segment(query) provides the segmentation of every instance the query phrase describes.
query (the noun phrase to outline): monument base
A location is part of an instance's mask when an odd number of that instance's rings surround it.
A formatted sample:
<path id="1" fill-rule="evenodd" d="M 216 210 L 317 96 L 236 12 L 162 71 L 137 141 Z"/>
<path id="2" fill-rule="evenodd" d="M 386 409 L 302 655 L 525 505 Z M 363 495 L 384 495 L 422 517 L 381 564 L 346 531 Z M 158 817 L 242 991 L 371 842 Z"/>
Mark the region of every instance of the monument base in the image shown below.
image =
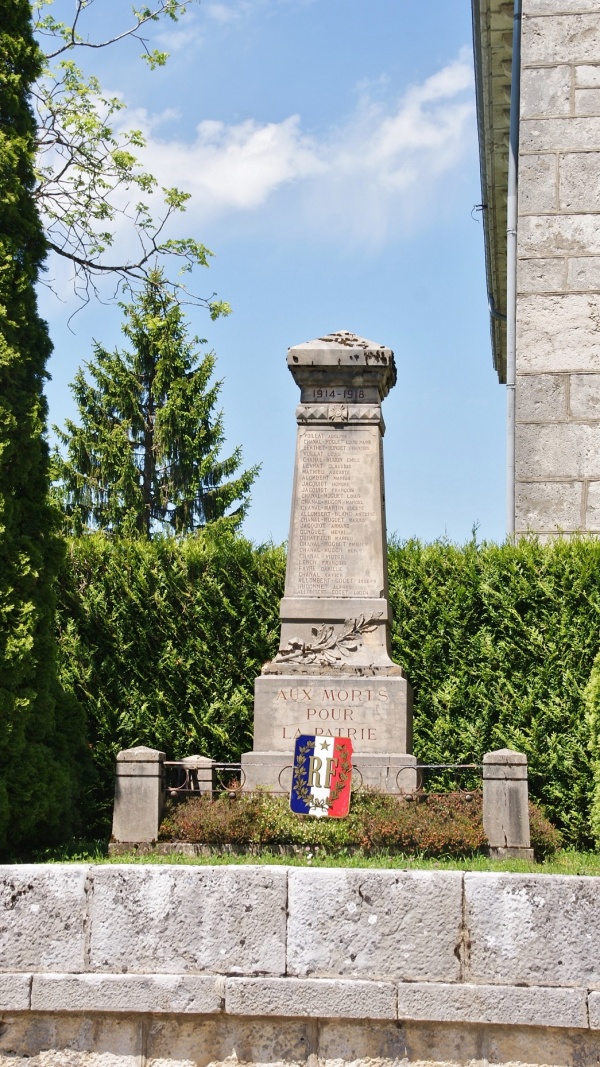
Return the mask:
<path id="1" fill-rule="evenodd" d="M 348 738 L 353 744 L 354 789 L 365 787 L 388 793 L 413 792 L 418 786 L 417 760 L 412 754 L 412 689 L 396 665 L 391 665 L 398 674 L 390 675 L 385 668 L 360 675 L 347 669 L 345 673 L 313 668 L 313 674 L 296 673 L 278 674 L 263 673 L 255 682 L 254 727 L 254 750 L 242 756 L 243 788 L 249 790 L 264 787 L 285 793 L 290 791 L 295 738 L 302 735 Z"/>
<path id="2" fill-rule="evenodd" d="M 411 793 L 420 786 L 420 779 L 416 756 L 404 753 L 376 754 L 355 751 L 352 758 L 353 772 L 353 792 L 363 788 L 394 794 Z M 267 751 L 252 751 L 242 755 L 243 790 L 248 791 L 263 788 L 289 795 L 292 776 L 292 756 L 283 752 Z"/>
<path id="3" fill-rule="evenodd" d="M 291 762 L 296 737 L 305 734 L 330 737 L 350 738 L 354 750 L 379 756 L 391 753 L 410 753 L 412 749 L 412 692 L 409 682 L 400 674 L 391 677 L 386 673 L 372 670 L 368 676 L 313 668 L 312 674 L 302 674 L 289 670 L 287 674 L 263 674 L 255 680 L 254 725 L 253 745 L 256 752 L 279 752 Z"/>

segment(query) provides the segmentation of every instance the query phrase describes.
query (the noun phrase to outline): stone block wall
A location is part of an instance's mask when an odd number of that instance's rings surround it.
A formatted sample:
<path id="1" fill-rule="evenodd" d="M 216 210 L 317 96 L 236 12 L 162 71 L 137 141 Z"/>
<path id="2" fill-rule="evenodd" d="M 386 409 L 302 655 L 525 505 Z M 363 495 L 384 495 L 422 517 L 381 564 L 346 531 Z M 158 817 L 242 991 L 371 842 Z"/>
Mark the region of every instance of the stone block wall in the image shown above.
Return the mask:
<path id="1" fill-rule="evenodd" d="M 598 879 L 447 872 L 235 866 L 216 867 L 120 865 L 95 867 L 50 865 L 0 868 L 0 1067 L 203 1067 L 240 1064 L 379 1067 L 483 1067 L 487 1064 L 593 1065 L 600 1059 L 600 898 Z"/>
<path id="2" fill-rule="evenodd" d="M 516 531 L 547 535 L 582 530 L 600 534 L 600 6 L 596 0 L 523 0 L 518 250 L 516 433 Z"/>

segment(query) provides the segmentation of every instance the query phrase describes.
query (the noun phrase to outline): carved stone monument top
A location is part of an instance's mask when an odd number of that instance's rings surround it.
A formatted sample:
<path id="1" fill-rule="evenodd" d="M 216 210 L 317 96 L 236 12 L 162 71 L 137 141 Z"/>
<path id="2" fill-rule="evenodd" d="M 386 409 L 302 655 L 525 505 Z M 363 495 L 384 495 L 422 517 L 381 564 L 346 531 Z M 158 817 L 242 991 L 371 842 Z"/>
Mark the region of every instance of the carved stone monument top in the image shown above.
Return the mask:
<path id="1" fill-rule="evenodd" d="M 380 400 L 384 398 L 396 382 L 396 370 L 393 351 L 388 348 L 346 331 L 338 332 L 292 347 L 288 350 L 287 363 L 296 383 L 302 388 L 314 378 L 325 377 L 329 380 L 337 378 L 334 368 L 338 368 L 340 380 L 348 380 L 348 376 L 366 380 L 379 389 Z"/>
<path id="2" fill-rule="evenodd" d="M 293 739 L 305 732 L 352 738 L 356 758 L 372 768 L 368 783 L 392 788 L 396 768 L 414 769 L 411 747 L 411 691 L 400 667 L 391 660 L 382 439 L 385 431 L 380 404 L 397 381 L 393 350 L 345 331 L 340 331 L 288 349 L 287 364 L 301 393 L 296 413 L 298 432 L 285 590 L 281 606 L 281 643 L 275 658 L 264 666 L 255 688 L 254 752 L 243 756 L 244 773 L 251 784 L 276 784 L 268 772 L 281 758 L 278 753 L 291 752 Z"/>

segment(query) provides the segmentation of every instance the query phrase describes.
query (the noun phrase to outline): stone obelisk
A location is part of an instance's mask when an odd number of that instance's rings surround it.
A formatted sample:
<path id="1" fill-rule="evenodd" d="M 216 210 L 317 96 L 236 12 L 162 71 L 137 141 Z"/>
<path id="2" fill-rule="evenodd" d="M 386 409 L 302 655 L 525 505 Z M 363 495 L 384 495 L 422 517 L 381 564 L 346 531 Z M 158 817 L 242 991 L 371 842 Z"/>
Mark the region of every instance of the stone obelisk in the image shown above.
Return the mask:
<path id="1" fill-rule="evenodd" d="M 391 661 L 382 442 L 384 431 L 381 403 L 397 380 L 392 350 L 343 331 L 289 349 L 287 363 L 301 394 L 296 414 L 298 433 L 285 591 L 281 606 L 281 637 L 278 655 L 264 666 L 255 686 L 253 751 L 242 756 L 245 789 L 267 786 L 279 790 L 288 783 L 281 770 L 291 763 L 295 737 L 303 733 L 352 738 L 356 782 L 393 792 L 416 787 L 416 759 L 411 755 L 412 693 L 401 667 Z"/>

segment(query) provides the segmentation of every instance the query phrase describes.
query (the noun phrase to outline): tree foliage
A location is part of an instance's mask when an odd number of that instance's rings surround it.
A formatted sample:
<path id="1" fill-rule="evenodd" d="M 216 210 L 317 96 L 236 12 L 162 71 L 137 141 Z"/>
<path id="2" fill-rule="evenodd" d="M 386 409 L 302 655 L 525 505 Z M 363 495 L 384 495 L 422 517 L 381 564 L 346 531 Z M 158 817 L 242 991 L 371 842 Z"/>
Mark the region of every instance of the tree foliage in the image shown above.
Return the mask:
<path id="1" fill-rule="evenodd" d="M 35 125 L 28 101 L 29 88 L 41 70 L 41 59 L 31 31 L 28 0 L 5 0 L 0 5 L 0 515 L 0 849 L 55 836 L 68 827 L 77 790 L 77 763 L 85 774 L 82 721 L 72 699 L 60 694 L 56 672 L 53 581 L 60 564 L 61 544 L 57 535 L 57 516 L 49 501 L 48 453 L 44 438 L 46 405 L 43 394 L 45 364 L 52 348 L 45 324 L 38 315 L 35 288 L 46 247 L 34 200 Z"/>
<path id="2" fill-rule="evenodd" d="M 587 731 L 589 739 L 588 743 L 591 766 L 591 791 L 592 795 L 590 816 L 591 832 L 596 848 L 600 848 L 600 650 L 594 661 L 589 680 L 584 693 Z"/>
<path id="3" fill-rule="evenodd" d="M 196 350 L 197 338 L 189 339 L 181 307 L 164 289 L 162 273 L 154 271 L 133 303 L 123 306 L 125 318 L 123 332 L 131 343 L 132 350 L 108 352 L 97 342 L 93 360 L 86 365 L 91 381 L 79 370 L 72 387 L 79 413 L 80 425 L 67 420 L 66 431 L 56 430 L 66 454 L 64 460 L 57 450 L 55 457 L 58 498 L 75 533 L 90 526 L 125 535 L 135 533 L 149 535 L 158 528 L 182 534 L 216 521 L 233 528 L 241 523 L 247 507 L 250 489 L 258 468 L 240 472 L 241 451 L 238 446 L 227 459 L 218 457 L 224 440 L 223 416 L 214 412 L 222 382 L 212 380 L 216 357 L 209 352 L 200 357 Z"/>
<path id="4" fill-rule="evenodd" d="M 36 116 L 37 179 L 33 192 L 46 232 L 48 249 L 70 261 L 76 293 L 84 303 L 97 292 L 99 279 L 110 275 L 117 291 L 124 283 L 129 289 L 146 280 L 155 260 L 174 259 L 180 268 L 179 277 L 163 279 L 163 285 L 180 298 L 207 306 L 213 319 L 230 311 L 225 302 L 192 294 L 181 278 L 196 266 L 208 266 L 212 253 L 193 237 L 175 238 L 168 236 L 169 221 L 174 214 L 185 210 L 190 195 L 174 187 L 163 187 L 139 162 L 146 141 L 140 129 L 125 129 L 123 98 L 105 93 L 97 77 L 87 74 L 75 58 L 97 50 L 134 41 L 142 48 L 142 59 L 152 68 L 166 64 L 168 53 L 150 48 L 145 33 L 162 18 L 177 21 L 190 6 L 190 0 L 156 0 L 153 5 L 140 8 L 123 6 L 122 23 L 96 39 L 88 25 L 96 0 L 75 0 L 71 21 L 62 21 L 53 14 L 59 0 L 33 0 L 34 28 L 45 55 L 30 92 Z M 112 251 L 118 227 L 127 231 L 127 254 Z"/>

